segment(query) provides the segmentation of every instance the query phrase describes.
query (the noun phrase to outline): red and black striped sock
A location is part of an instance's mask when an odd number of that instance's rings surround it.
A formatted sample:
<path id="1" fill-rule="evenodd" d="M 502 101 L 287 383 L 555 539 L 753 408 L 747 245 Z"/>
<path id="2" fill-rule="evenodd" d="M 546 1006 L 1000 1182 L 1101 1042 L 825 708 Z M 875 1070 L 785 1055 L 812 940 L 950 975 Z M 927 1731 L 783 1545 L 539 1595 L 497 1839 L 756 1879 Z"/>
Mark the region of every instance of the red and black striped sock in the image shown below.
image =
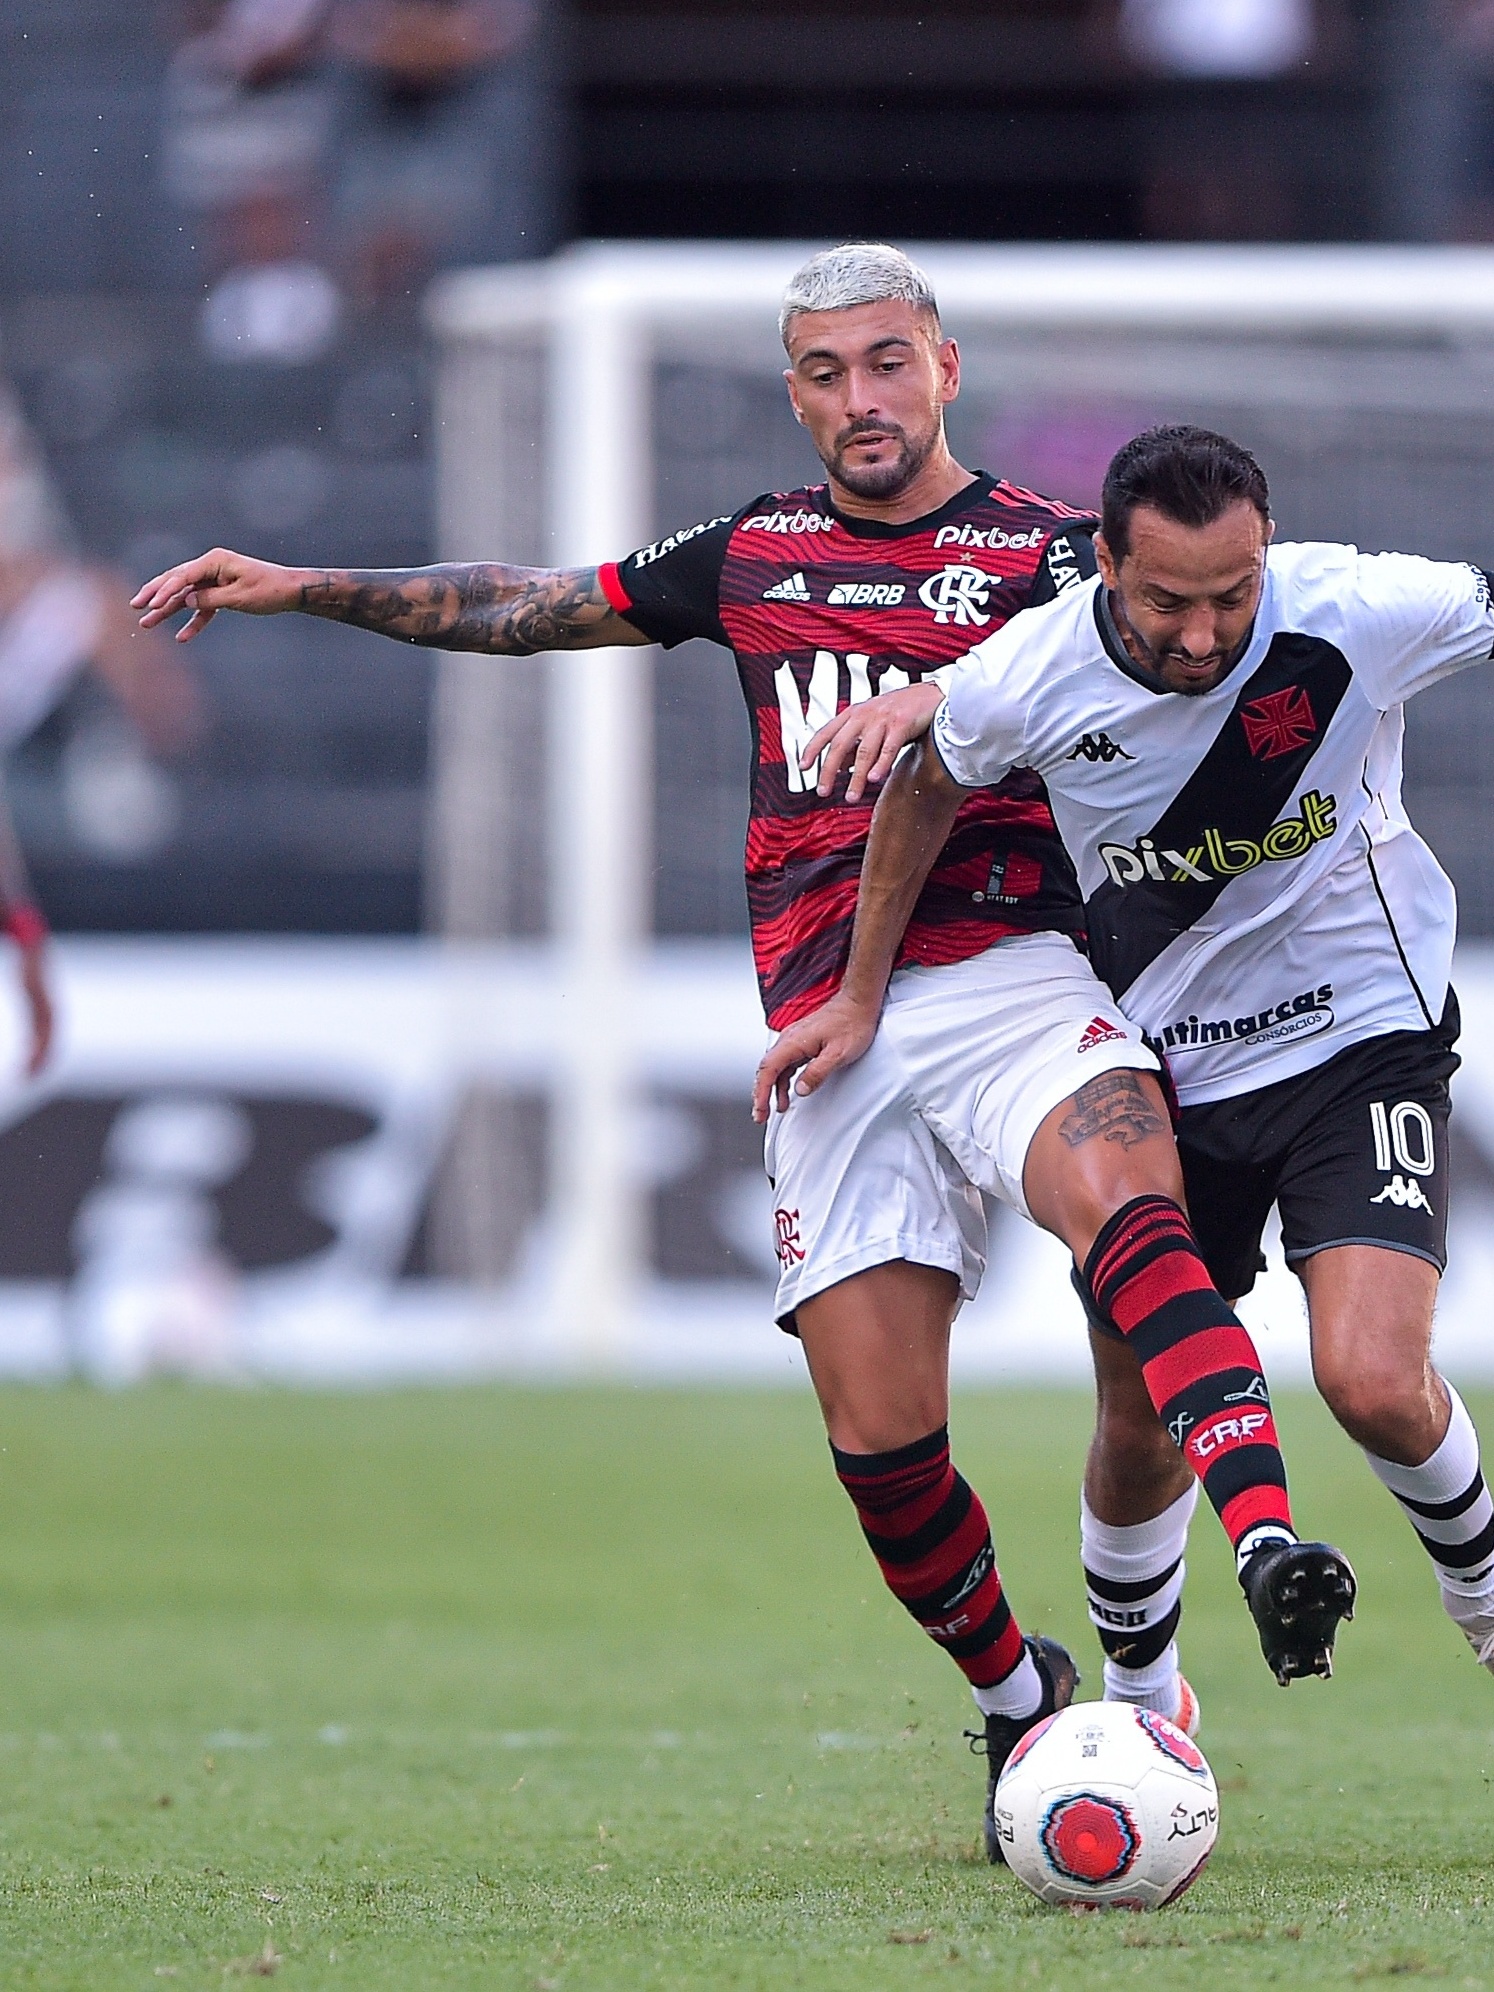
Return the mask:
<path id="1" fill-rule="evenodd" d="M 907 1446 L 880 1454 L 853 1454 L 831 1446 L 837 1474 L 855 1506 L 866 1539 L 892 1592 L 921 1626 L 953 1658 L 986 1703 L 986 1692 L 1014 1679 L 1026 1658 L 1022 1635 L 1002 1590 L 986 1513 L 978 1497 L 952 1466 L 946 1426 Z M 1025 1697 L 1036 1705 L 1037 1686 Z"/>
<path id="2" fill-rule="evenodd" d="M 1184 1213 L 1173 1199 L 1149 1194 L 1126 1203 L 1101 1229 L 1086 1261 L 1083 1276 L 1100 1317 L 1111 1323 L 1137 1352 L 1150 1398 L 1217 1512 L 1238 1555 L 1249 1552 L 1258 1537 L 1294 1535 L 1284 1469 L 1264 1374 L 1252 1339 L 1211 1282 Z"/>

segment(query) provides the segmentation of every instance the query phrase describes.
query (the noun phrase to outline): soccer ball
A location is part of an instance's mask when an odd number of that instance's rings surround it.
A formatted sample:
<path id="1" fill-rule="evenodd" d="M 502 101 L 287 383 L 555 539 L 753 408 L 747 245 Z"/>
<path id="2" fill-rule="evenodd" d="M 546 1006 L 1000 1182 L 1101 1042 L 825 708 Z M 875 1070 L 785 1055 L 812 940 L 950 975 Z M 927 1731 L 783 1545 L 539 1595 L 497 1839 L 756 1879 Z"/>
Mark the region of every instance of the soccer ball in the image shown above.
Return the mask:
<path id="1" fill-rule="evenodd" d="M 1008 1760 L 994 1794 L 995 1822 L 1007 1863 L 1021 1881 L 1048 1905 L 1153 1910 L 1176 1900 L 1201 1873 L 1213 1848 L 1218 1829 L 1218 1796 L 1214 1777 L 1202 1752 L 1177 1726 L 1154 1712 L 1119 1701 L 1067 1707 L 1023 1735 Z"/>

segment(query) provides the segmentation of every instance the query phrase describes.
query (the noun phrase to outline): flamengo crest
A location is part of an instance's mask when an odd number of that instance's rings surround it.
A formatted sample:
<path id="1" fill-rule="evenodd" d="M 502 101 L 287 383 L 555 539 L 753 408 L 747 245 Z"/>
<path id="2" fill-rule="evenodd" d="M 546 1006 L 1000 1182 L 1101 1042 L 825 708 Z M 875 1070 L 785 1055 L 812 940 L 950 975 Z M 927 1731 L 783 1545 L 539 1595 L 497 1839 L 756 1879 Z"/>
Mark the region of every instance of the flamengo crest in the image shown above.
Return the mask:
<path id="1" fill-rule="evenodd" d="M 918 591 L 920 601 L 933 612 L 935 623 L 943 626 L 953 619 L 956 626 L 985 626 L 992 619 L 985 606 L 996 579 L 976 567 L 950 564 L 924 581 Z"/>

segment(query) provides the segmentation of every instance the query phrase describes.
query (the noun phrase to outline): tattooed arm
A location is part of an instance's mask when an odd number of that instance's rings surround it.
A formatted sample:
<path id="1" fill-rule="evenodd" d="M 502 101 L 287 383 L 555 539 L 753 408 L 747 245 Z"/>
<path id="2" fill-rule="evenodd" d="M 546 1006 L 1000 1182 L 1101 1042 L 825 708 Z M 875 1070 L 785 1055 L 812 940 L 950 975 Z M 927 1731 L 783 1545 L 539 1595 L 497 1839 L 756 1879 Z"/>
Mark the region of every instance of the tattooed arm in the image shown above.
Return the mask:
<path id="1" fill-rule="evenodd" d="M 649 639 L 614 611 L 601 588 L 596 569 L 552 570 L 489 564 L 442 565 L 412 570 L 353 571 L 285 568 L 221 548 L 167 570 L 144 585 L 133 598 L 143 628 L 152 628 L 184 608 L 192 614 L 176 635 L 179 642 L 193 639 L 222 608 L 260 616 L 295 611 L 342 622 L 416 644 L 446 649 L 524 656 L 544 651 L 645 644 Z"/>

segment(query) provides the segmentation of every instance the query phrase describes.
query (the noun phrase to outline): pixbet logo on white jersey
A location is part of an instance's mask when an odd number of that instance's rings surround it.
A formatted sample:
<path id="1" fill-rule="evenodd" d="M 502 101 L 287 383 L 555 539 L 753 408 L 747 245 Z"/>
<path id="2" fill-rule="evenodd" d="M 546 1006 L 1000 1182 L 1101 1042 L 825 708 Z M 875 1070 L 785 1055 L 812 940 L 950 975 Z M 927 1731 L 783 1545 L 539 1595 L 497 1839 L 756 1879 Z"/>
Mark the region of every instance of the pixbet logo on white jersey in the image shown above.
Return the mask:
<path id="1" fill-rule="evenodd" d="M 952 620 L 958 626 L 985 626 L 992 619 L 984 609 L 992 588 L 999 580 L 974 566 L 950 564 L 925 580 L 918 590 L 919 600 L 933 612 L 936 624 L 947 624 Z"/>

